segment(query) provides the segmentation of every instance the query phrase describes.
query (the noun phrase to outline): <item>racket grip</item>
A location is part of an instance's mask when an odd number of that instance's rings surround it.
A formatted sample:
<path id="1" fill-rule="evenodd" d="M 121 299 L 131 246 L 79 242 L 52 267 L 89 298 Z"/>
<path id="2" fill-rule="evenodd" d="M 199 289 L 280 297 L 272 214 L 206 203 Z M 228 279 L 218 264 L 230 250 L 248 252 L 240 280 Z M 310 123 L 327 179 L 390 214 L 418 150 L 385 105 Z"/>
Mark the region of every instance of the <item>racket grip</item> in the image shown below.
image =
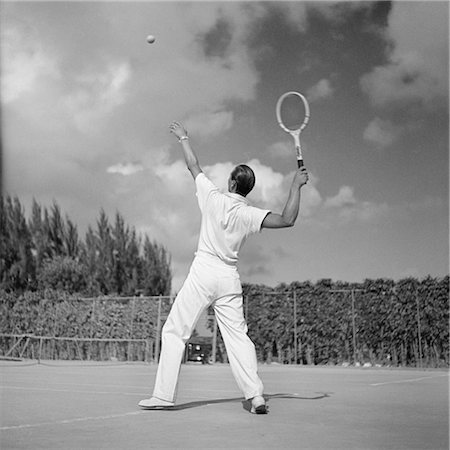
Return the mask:
<path id="1" fill-rule="evenodd" d="M 297 160 L 298 164 L 298 168 L 300 168 L 304 166 L 303 159 L 299 159 Z"/>

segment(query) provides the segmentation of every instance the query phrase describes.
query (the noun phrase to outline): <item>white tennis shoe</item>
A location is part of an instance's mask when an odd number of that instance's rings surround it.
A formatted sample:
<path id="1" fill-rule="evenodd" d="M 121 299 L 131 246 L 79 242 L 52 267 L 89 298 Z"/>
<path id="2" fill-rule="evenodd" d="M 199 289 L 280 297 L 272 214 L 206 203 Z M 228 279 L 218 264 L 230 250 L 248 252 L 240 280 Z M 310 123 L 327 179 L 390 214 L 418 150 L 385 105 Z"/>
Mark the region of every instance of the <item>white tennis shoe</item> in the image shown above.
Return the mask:
<path id="1" fill-rule="evenodd" d="M 174 402 L 171 402 L 160 399 L 155 397 L 150 397 L 152 398 L 141 400 L 137 405 L 144 409 L 152 409 L 154 410 L 170 408 L 174 406 Z"/>
<path id="2" fill-rule="evenodd" d="M 251 408 L 250 412 L 253 414 L 267 414 L 268 412 L 268 408 L 265 402 L 265 399 L 261 396 L 256 396 L 252 398 L 251 403 Z"/>

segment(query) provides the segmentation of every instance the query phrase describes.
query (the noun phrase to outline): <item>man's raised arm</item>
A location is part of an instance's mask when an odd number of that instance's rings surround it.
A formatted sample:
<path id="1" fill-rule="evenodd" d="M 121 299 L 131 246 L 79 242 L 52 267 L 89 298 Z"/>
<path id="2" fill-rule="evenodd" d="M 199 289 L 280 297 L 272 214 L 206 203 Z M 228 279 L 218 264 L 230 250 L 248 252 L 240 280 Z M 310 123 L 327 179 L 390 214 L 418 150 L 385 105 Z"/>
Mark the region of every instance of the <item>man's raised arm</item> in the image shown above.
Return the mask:
<path id="1" fill-rule="evenodd" d="M 283 210 L 282 214 L 270 213 L 264 219 L 261 228 L 282 228 L 291 227 L 295 224 L 299 211 L 301 194 L 300 196 L 301 187 L 307 183 L 308 179 L 308 175 L 305 168 L 303 167 L 296 172 L 292 183 L 287 201 Z"/>
<path id="2" fill-rule="evenodd" d="M 197 157 L 194 151 L 191 147 L 189 142 L 189 138 L 185 129 L 181 124 L 177 122 L 173 122 L 169 127 L 170 131 L 176 136 L 181 144 L 182 144 L 183 152 L 187 167 L 195 180 L 198 174 L 203 171 L 199 165 Z"/>

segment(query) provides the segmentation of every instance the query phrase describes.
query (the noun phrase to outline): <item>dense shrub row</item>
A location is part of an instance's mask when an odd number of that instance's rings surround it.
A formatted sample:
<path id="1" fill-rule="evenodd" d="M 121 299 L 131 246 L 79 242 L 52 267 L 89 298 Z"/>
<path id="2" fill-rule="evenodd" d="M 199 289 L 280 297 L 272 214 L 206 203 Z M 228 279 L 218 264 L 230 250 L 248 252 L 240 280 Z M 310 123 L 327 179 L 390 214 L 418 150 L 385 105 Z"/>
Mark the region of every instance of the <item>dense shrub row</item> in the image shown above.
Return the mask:
<path id="1" fill-rule="evenodd" d="M 449 365 L 449 276 L 439 279 L 430 277 L 420 280 L 410 278 L 395 282 L 386 279 L 368 280 L 359 284 L 338 283 L 327 280 L 279 285 L 274 289 L 261 285 L 244 284 L 244 303 L 250 335 L 256 346 L 259 360 L 266 362 L 313 364 L 369 363 L 386 365 L 440 367 Z M 158 313 L 158 300 L 154 298 L 114 298 L 100 297 L 88 300 L 76 296 L 48 290 L 42 293 L 30 292 L 19 294 L 0 292 L 0 334 L 30 334 L 42 336 L 106 339 L 141 339 L 151 341 L 152 348 L 145 349 L 126 342 L 81 342 L 53 341 L 51 357 L 59 358 L 108 359 L 113 356 L 123 359 L 148 359 L 144 352 L 154 353 Z M 11 338 L 2 338 L 1 343 L 3 355 L 15 344 Z M 223 344 L 219 335 L 217 353 L 219 360 L 226 361 Z M 170 308 L 170 301 L 161 302 L 160 317 L 164 319 Z M 32 357 L 38 351 L 31 345 L 23 355 Z M 297 309 L 294 313 L 294 296 Z M 297 347 L 294 340 L 296 331 Z"/>
<path id="2" fill-rule="evenodd" d="M 52 290 L 41 292 L 26 292 L 20 295 L 0 291 L 0 333 L 4 335 L 32 335 L 39 338 L 30 340 L 27 350 L 23 349 L 24 341 L 11 356 L 19 356 L 35 358 L 39 355 L 43 358 L 58 359 L 108 359 L 118 356 L 122 359 L 131 359 L 127 352 L 139 353 L 138 357 L 133 354 L 132 359 L 151 359 L 153 354 L 158 312 L 158 302 L 145 297 L 119 298 L 100 297 L 94 298 L 85 298 Z M 18 339 L 10 336 L 4 336 L 1 341 L 1 351 L 5 356 Z M 146 343 L 130 343 L 125 340 L 146 340 Z M 55 337 L 54 341 L 50 339 L 39 340 L 40 337 Z M 39 344 L 45 348 L 36 349 Z M 143 349 L 149 345 L 153 347 Z"/>
<path id="3" fill-rule="evenodd" d="M 410 278 L 395 282 L 386 279 L 370 280 L 357 284 L 334 283 L 329 280 L 322 280 L 314 284 L 309 282 L 278 286 L 276 290 L 269 290 L 264 286 L 246 285 L 245 292 L 247 303 L 249 334 L 254 341 L 261 361 L 277 361 L 281 363 L 327 364 L 340 364 L 346 362 L 409 366 L 449 366 L 449 276 L 439 279 L 429 277 L 420 281 Z M 294 322 L 294 292 L 296 299 L 296 328 Z M 295 328 L 297 332 L 297 356 L 294 341 Z M 352 288 L 354 301 L 354 328 L 352 309 Z M 357 345 L 353 349 L 353 339 Z M 332 292 L 341 290 L 345 292 Z"/>

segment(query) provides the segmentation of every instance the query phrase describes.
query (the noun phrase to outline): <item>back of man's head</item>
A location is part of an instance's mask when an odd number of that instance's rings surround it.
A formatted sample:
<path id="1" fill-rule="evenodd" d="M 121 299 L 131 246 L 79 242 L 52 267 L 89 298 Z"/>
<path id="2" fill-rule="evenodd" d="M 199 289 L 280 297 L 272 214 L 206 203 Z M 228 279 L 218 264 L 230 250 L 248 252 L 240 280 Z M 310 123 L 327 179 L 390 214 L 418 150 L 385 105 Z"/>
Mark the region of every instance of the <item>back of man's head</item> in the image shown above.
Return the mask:
<path id="1" fill-rule="evenodd" d="M 236 193 L 237 193 L 245 197 L 253 188 L 255 184 L 255 175 L 252 169 L 246 165 L 242 164 L 235 167 L 231 173 L 231 179 L 236 181 Z"/>

